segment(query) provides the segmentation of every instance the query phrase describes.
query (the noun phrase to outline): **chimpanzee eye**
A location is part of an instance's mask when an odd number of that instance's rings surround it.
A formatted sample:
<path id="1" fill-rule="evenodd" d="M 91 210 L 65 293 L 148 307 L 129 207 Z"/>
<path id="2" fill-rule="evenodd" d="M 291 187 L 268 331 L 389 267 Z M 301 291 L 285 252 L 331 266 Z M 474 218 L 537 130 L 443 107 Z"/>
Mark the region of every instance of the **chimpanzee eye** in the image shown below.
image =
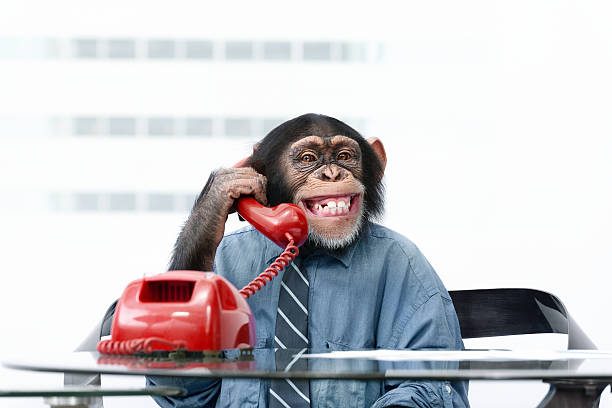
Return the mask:
<path id="1" fill-rule="evenodd" d="M 300 158 L 302 162 L 313 162 L 317 160 L 316 156 L 314 154 L 308 153 L 304 153 Z"/>
<path id="2" fill-rule="evenodd" d="M 342 152 L 337 155 L 337 160 L 349 160 L 351 157 L 350 153 L 346 152 Z"/>

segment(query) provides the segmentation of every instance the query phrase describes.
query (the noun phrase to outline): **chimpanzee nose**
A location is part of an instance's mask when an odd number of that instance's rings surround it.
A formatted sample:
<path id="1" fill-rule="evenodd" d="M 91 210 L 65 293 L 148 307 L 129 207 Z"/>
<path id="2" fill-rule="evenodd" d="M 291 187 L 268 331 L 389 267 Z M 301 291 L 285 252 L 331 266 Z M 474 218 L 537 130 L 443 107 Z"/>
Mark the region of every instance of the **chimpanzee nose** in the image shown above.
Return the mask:
<path id="1" fill-rule="evenodd" d="M 334 164 L 330 164 L 322 167 L 320 177 L 322 180 L 327 181 L 334 182 L 343 180 L 347 175 L 346 170 Z"/>

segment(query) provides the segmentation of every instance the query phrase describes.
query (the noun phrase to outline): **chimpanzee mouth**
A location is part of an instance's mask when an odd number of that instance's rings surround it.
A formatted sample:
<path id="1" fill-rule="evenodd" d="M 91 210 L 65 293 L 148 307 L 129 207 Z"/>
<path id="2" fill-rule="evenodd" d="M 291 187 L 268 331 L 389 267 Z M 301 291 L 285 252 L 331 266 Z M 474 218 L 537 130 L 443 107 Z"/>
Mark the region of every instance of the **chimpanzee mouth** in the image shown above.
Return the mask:
<path id="1" fill-rule="evenodd" d="M 311 214 L 318 217 L 335 217 L 353 215 L 358 213 L 361 200 L 361 194 L 347 194 L 349 195 L 327 196 L 313 197 L 302 201 L 305 209 Z"/>

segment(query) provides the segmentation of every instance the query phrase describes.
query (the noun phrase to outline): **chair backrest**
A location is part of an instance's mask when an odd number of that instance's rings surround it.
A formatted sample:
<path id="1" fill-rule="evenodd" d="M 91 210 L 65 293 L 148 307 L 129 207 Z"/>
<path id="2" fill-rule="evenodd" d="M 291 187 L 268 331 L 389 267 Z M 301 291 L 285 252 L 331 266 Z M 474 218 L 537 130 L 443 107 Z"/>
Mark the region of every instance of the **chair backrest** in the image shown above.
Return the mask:
<path id="1" fill-rule="evenodd" d="M 115 300 L 109 307 L 106 312 L 101 322 L 100 329 L 100 337 L 107 336 L 111 334 L 111 329 L 115 311 L 117 306 L 118 300 Z"/>
<path id="2" fill-rule="evenodd" d="M 555 296 L 549 293 L 537 290 L 518 288 L 501 288 L 499 289 L 483 289 L 452 291 L 450 293 L 458 317 L 463 339 L 472 338 L 542 333 L 560 333 L 568 335 L 568 349 L 596 349 L 596 347 L 570 316 L 562 302 Z"/>

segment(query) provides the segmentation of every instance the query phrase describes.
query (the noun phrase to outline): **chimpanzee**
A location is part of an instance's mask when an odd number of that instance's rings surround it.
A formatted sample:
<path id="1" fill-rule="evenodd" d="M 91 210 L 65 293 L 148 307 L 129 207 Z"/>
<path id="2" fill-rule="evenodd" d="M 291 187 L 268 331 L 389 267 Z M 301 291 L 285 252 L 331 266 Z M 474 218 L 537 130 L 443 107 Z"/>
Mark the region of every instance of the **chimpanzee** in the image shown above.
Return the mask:
<path id="1" fill-rule="evenodd" d="M 269 206 L 290 201 L 305 210 L 309 226 L 309 237 L 295 261 L 248 301 L 255 317 L 257 332 L 257 348 L 307 348 L 315 350 L 339 350 L 373 348 L 396 349 L 463 349 L 458 322 L 450 297 L 436 273 L 415 245 L 400 234 L 373 222 L 384 209 L 383 175 L 386 163 L 385 149 L 378 138 L 365 139 L 353 128 L 334 118 L 317 114 L 305 114 L 281 124 L 254 146 L 253 154 L 243 162 L 244 167 L 219 169 L 211 174 L 177 240 L 170 263 L 170 270 L 197 270 L 218 272 L 239 288 L 247 284 L 282 251 L 250 226 L 224 236 L 225 221 L 240 196 L 248 195 Z M 187 397 L 155 400 L 162 406 L 313 406 L 356 406 L 459 407 L 468 406 L 467 383 L 443 381 L 387 381 L 383 383 L 352 381 L 272 381 L 223 379 L 219 380 L 176 380 L 190 392 Z M 169 379 L 148 378 L 150 384 L 168 383 Z M 293 285 L 301 285 L 300 293 Z"/>

